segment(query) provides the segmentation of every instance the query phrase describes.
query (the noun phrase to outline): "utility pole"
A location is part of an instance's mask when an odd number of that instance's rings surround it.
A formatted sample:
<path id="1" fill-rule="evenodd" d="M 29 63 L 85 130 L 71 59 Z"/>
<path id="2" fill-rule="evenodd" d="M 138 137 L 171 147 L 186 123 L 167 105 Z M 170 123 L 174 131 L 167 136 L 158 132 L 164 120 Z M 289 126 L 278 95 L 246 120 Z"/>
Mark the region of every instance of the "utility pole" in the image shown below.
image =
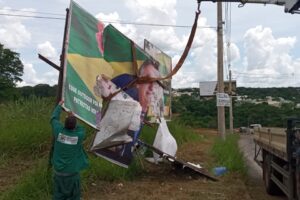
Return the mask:
<path id="1" fill-rule="evenodd" d="M 218 59 L 217 63 L 218 71 L 217 69 L 218 79 L 218 93 L 224 93 L 224 86 L 223 67 L 223 28 L 222 9 L 222 2 L 217 2 L 217 55 Z M 218 132 L 222 138 L 223 139 L 225 140 L 225 113 L 224 106 L 218 106 Z"/>
<path id="2" fill-rule="evenodd" d="M 233 107 L 232 100 L 233 100 L 232 95 L 232 83 L 231 70 L 229 70 L 229 90 L 230 102 L 229 113 L 230 121 L 229 119 L 230 123 L 230 133 L 233 133 L 233 110 L 232 105 Z"/>

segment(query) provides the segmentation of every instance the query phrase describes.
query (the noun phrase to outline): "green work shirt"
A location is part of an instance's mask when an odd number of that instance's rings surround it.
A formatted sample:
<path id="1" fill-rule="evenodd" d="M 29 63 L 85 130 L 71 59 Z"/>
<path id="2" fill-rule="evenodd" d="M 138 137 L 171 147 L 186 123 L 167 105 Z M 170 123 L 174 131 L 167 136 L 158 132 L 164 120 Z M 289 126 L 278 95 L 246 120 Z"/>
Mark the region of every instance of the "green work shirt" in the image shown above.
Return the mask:
<path id="1" fill-rule="evenodd" d="M 54 148 L 52 160 L 52 164 L 55 171 L 59 172 L 68 173 L 76 173 L 83 169 L 87 167 L 88 163 L 87 156 L 83 148 L 83 144 L 82 143 L 85 137 L 85 131 L 83 127 L 77 125 L 75 129 L 73 130 L 66 129 L 59 121 L 62 108 L 59 104 L 54 110 L 50 122 L 52 126 L 53 134 L 55 140 L 54 144 Z"/>

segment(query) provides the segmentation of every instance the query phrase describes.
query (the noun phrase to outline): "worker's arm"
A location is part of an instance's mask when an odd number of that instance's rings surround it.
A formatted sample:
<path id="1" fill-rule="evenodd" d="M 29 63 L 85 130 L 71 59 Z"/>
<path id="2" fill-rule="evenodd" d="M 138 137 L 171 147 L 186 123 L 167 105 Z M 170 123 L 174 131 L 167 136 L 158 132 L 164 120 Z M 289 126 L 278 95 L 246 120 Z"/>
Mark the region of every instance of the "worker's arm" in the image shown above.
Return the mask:
<path id="1" fill-rule="evenodd" d="M 63 103 L 63 101 L 60 101 L 58 105 L 55 108 L 52 114 L 50 121 L 53 131 L 53 134 L 57 133 L 61 128 L 62 130 L 62 124 L 60 122 L 60 115 L 62 110 L 62 106 L 61 106 Z"/>

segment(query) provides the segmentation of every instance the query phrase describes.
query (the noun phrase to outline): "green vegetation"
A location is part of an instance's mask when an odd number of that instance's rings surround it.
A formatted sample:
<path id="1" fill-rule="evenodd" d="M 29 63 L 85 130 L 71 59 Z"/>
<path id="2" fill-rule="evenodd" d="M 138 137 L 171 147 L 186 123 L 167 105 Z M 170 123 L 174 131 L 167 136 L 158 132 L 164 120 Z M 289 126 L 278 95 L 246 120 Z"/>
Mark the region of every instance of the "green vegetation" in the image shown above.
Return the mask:
<path id="1" fill-rule="evenodd" d="M 282 103 L 280 107 L 271 106 L 266 103 L 257 104 L 246 102 L 233 102 L 234 125 L 235 127 L 248 126 L 255 123 L 262 124 L 263 126 L 276 127 L 286 127 L 286 119 L 290 117 L 300 117 L 300 108 L 296 108 L 296 102 L 299 102 L 300 100 L 296 95 L 294 95 L 295 99 L 293 102 L 287 103 Z M 179 97 L 174 97 L 172 107 L 173 105 L 173 112 L 180 114 L 179 117 L 180 121 L 185 125 L 193 127 L 213 128 L 217 128 L 217 113 L 216 102 L 214 97 L 208 98 L 199 98 L 193 91 L 191 96 L 187 95 L 183 95 Z M 226 107 L 226 126 L 229 127 L 229 111 Z M 298 89 L 293 88 L 294 92 L 296 93 Z M 195 90 L 189 90 L 185 89 L 190 92 Z M 260 88 L 256 88 L 255 90 L 260 90 Z"/>
<path id="2" fill-rule="evenodd" d="M 23 98 L 27 98 L 31 96 L 42 97 L 55 97 L 57 93 L 57 85 L 53 86 L 49 86 L 48 84 L 39 84 L 35 86 L 26 86 L 18 88 L 17 89 L 18 95 Z"/>
<path id="3" fill-rule="evenodd" d="M 23 176 L 19 180 L 17 185 L 0 195 L 0 200 L 25 200 L 42 199 L 46 200 L 47 199 L 51 199 L 52 193 L 52 175 L 51 170 L 46 169 L 47 163 L 45 159 L 44 159 L 39 162 L 35 168 L 29 171 L 26 171 Z"/>
<path id="4" fill-rule="evenodd" d="M 14 87 L 16 86 L 16 82 L 22 80 L 21 77 L 23 74 L 23 65 L 19 58 L 19 54 L 9 49 L 5 48 L 3 44 L 0 44 L 0 101 L 12 99 L 15 95 L 15 91 Z"/>
<path id="5" fill-rule="evenodd" d="M 239 136 L 237 135 L 231 134 L 226 136 L 226 140 L 222 140 L 221 138 L 217 138 L 212 148 L 211 152 L 212 156 L 216 159 L 216 166 L 224 166 L 231 172 L 238 172 L 242 174 L 246 174 L 247 169 L 245 163 L 243 156 L 243 155 L 240 151 L 238 146 L 238 142 Z"/>
<path id="6" fill-rule="evenodd" d="M 10 101 L 0 104 L 0 166 L 3 168 L 9 168 L 11 163 L 17 162 L 21 163 L 27 160 L 32 160 L 30 170 L 26 169 L 18 179 L 18 183 L 7 190 L 0 195 L 0 200 L 9 200 L 50 199 L 52 192 L 52 171 L 47 169 L 48 163 L 48 154 L 51 144 L 51 129 L 49 124 L 49 120 L 55 101 L 54 97 L 46 98 L 40 98 L 38 97 L 53 96 L 56 92 L 56 88 L 45 85 L 40 85 L 33 87 L 25 87 L 17 89 L 21 95 L 14 102 Z M 204 127 L 213 128 L 217 126 L 216 119 L 216 103 L 214 99 L 200 99 L 198 95 L 198 90 L 192 89 L 190 91 L 192 95 L 184 95 L 173 99 L 173 112 L 175 112 L 175 120 L 168 122 L 169 129 L 176 139 L 179 146 L 184 143 L 201 139 L 198 135 L 193 133 L 192 129 L 185 126 L 198 127 Z M 280 108 L 267 105 L 266 103 L 261 104 L 243 103 L 239 104 L 235 103 L 234 106 L 235 122 L 235 126 L 245 126 L 249 123 L 260 123 L 266 126 L 284 126 L 285 118 L 289 116 L 297 116 L 300 110 L 293 104 L 283 104 Z M 87 188 L 90 184 L 99 180 L 107 181 L 126 180 L 131 180 L 138 176 L 144 172 L 139 159 L 135 159 L 131 166 L 127 169 L 122 168 L 107 161 L 89 154 L 90 167 L 82 173 L 83 181 L 83 187 Z M 212 148 L 211 153 L 215 160 L 214 166 L 226 166 L 229 171 L 245 174 L 246 170 L 242 155 L 237 146 L 238 135 L 228 135 L 226 141 L 219 139 L 216 140 Z M 141 139 L 146 142 L 151 144 L 154 139 L 157 126 L 153 128 L 145 126 L 141 134 Z M 87 132 L 86 149 L 89 146 L 93 137 L 95 130 L 85 125 Z"/>
<path id="7" fill-rule="evenodd" d="M 180 117 L 179 118 L 182 123 L 187 126 L 197 127 L 214 128 L 217 126 L 217 115 L 216 102 L 214 99 L 210 100 L 201 100 L 197 97 L 193 96 L 183 95 L 182 96 L 175 98 L 174 97 L 173 106 L 173 112 L 176 113 L 180 113 Z"/>
<path id="8" fill-rule="evenodd" d="M 284 100 L 289 100 L 298 103 L 300 102 L 300 88 L 296 87 L 276 88 L 252 88 L 238 87 L 237 90 L 237 94 L 241 96 L 247 96 L 247 98 L 256 99 L 264 99 L 268 96 L 271 96 L 275 98 L 279 98 L 280 97 L 286 99 Z"/>
<path id="9" fill-rule="evenodd" d="M 1 132 L 0 137 L 0 149 L 1 155 L 13 155 L 18 154 L 27 155 L 31 155 L 35 156 L 44 151 L 47 147 L 51 138 L 51 130 L 49 124 L 49 117 L 52 110 L 54 108 L 53 99 L 42 99 L 34 97 L 27 100 L 23 99 L 13 102 L 8 102 L 4 104 L 0 104 L 0 128 Z"/>
<path id="10" fill-rule="evenodd" d="M 22 98 L 14 102 L 7 102 L 4 104 L 0 104 L 0 128 L 1 132 L 0 137 L 0 165 L 2 168 L 9 168 L 11 163 L 21 163 L 25 161 L 32 160 L 31 169 L 24 169 L 22 175 L 16 174 L 14 176 L 19 176 L 18 183 L 0 195 L 0 200 L 13 200 L 46 199 L 50 199 L 51 195 L 52 181 L 52 171 L 48 169 L 48 154 L 51 144 L 51 130 L 49 120 L 52 111 L 54 107 L 54 98 L 40 98 L 32 96 L 26 99 Z M 127 169 L 122 168 L 107 161 L 89 154 L 90 165 L 88 169 L 83 171 L 82 175 L 83 179 L 83 187 L 85 188 L 92 183 L 98 180 L 110 181 L 121 180 L 131 180 L 144 172 L 141 166 L 139 159 L 135 159 L 131 166 Z M 169 129 L 176 139 L 179 145 L 185 142 L 200 138 L 190 130 L 180 125 L 177 121 L 169 122 Z M 153 141 L 157 127 L 153 128 L 145 126 L 141 134 L 141 139 L 151 144 Z M 86 126 L 88 138 L 85 143 L 87 149 L 94 135 L 94 130 Z"/>
<path id="11" fill-rule="evenodd" d="M 250 124 L 257 123 L 267 127 L 286 127 L 286 122 L 287 118 L 292 117 L 299 117 L 300 113 L 300 109 L 295 107 L 293 104 L 284 104 L 280 107 L 276 107 L 266 104 L 268 103 L 256 104 L 248 103 L 244 103 L 242 104 L 236 104 L 234 107 L 235 122 L 234 122 L 236 127 L 243 126 L 247 126 Z"/>

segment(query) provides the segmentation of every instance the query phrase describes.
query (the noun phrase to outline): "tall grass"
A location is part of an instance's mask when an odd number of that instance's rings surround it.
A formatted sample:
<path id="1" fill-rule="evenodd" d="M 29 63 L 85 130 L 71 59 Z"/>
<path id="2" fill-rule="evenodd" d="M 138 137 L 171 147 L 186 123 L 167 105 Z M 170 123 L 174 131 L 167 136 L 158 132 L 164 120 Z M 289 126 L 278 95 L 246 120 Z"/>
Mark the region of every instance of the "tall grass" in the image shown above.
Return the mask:
<path id="1" fill-rule="evenodd" d="M 99 180 L 106 181 L 127 180 L 131 180 L 139 174 L 141 174 L 143 171 L 138 160 L 134 160 L 131 164 L 128 169 L 121 167 L 103 159 L 96 157 L 92 156 L 91 155 L 89 160 L 90 162 L 89 168 L 83 172 L 83 182 L 86 184 L 90 182 L 96 181 Z"/>
<path id="2" fill-rule="evenodd" d="M 14 102 L 10 102 L 5 104 L 0 104 L 0 148 L 1 156 L 18 154 L 20 153 L 24 155 L 27 154 L 35 155 L 35 154 L 44 150 L 49 142 L 51 137 L 51 131 L 50 127 L 49 122 L 50 115 L 54 107 L 53 101 L 55 100 L 47 98 L 42 99 L 40 98 L 32 97 L 28 100 L 22 99 Z"/>
<path id="3" fill-rule="evenodd" d="M 46 166 L 47 166 L 47 160 L 45 159 L 41 159 L 35 168 L 24 173 L 24 174 L 20 179 L 18 183 L 15 187 L 11 188 L 0 195 L 0 200 L 39 200 L 43 199 L 46 200 L 51 199 L 52 193 L 52 175 L 51 170 L 48 170 Z"/>
<path id="4" fill-rule="evenodd" d="M 221 138 L 216 138 L 215 142 L 212 148 L 211 152 L 215 159 L 215 164 L 218 166 L 225 166 L 229 171 L 234 172 L 238 172 L 245 175 L 246 173 L 246 166 L 242 152 L 239 150 L 238 143 L 239 135 L 230 134 L 226 136 L 226 140 L 222 140 Z"/>
<path id="5" fill-rule="evenodd" d="M 52 174 L 52 169 L 47 168 L 48 163 L 46 158 L 42 158 L 35 167 L 34 169 L 24 172 L 17 184 L 13 187 L 1 194 L 0 195 L 0 200 L 38 200 L 42 199 L 46 200 L 51 199 L 52 195 L 52 187 L 53 183 Z M 105 160 L 93 157 L 90 160 L 90 165 L 87 169 L 83 171 L 82 176 L 82 187 L 87 188 L 89 184 L 98 180 L 107 181 L 126 180 L 130 180 L 134 178 L 137 174 L 142 173 L 142 169 L 139 164 L 136 160 L 130 165 L 129 169 L 126 169 L 113 164 Z"/>
<path id="6" fill-rule="evenodd" d="M 55 99 L 51 98 L 40 98 L 32 97 L 29 99 L 24 99 L 4 104 L 0 104 L 0 165 L 6 158 L 15 159 L 19 159 L 26 155 L 32 156 L 33 162 L 37 162 L 32 170 L 26 171 L 21 175 L 18 183 L 7 191 L 0 195 L 0 200 L 14 200 L 45 199 L 51 199 L 52 190 L 52 172 L 48 170 L 48 153 L 52 139 L 51 128 L 49 123 L 49 119 L 54 108 Z M 140 174 L 144 173 L 139 161 L 136 157 L 128 169 L 123 168 L 113 164 L 103 159 L 89 155 L 90 166 L 82 174 L 83 179 L 82 183 L 85 188 L 92 182 L 99 180 L 109 181 L 122 180 L 132 180 Z M 168 122 L 169 130 L 175 138 L 179 146 L 185 142 L 189 141 L 198 140 L 200 137 L 185 127 L 181 125 L 176 121 Z M 152 144 L 157 130 L 157 126 L 153 128 L 144 126 L 140 136 L 143 141 Z M 87 140 L 84 145 L 89 145 L 95 133 L 95 130 L 85 125 L 87 132 Z M 15 162 L 22 162 L 22 160 L 18 160 Z"/>

